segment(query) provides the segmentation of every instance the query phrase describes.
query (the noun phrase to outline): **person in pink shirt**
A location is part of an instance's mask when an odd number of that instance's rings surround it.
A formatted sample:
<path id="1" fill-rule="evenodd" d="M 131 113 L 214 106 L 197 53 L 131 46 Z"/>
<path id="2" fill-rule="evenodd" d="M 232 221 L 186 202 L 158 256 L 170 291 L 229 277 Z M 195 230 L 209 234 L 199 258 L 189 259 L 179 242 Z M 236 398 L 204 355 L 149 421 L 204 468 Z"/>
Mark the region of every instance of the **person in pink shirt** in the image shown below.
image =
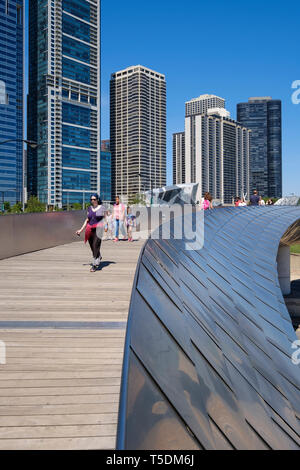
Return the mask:
<path id="1" fill-rule="evenodd" d="M 204 199 L 202 203 L 202 209 L 204 210 L 208 210 L 213 209 L 213 205 L 212 203 L 213 199 L 210 193 L 208 192 L 206 192 L 204 196 Z"/>
<path id="2" fill-rule="evenodd" d="M 115 242 L 119 241 L 119 231 L 121 231 L 124 235 L 124 230 L 125 212 L 125 205 L 122 203 L 120 203 L 119 195 L 118 197 L 117 195 L 113 210 L 113 215 L 115 231 L 115 236 L 114 240 Z M 125 234 L 122 239 L 126 240 L 126 236 Z"/>

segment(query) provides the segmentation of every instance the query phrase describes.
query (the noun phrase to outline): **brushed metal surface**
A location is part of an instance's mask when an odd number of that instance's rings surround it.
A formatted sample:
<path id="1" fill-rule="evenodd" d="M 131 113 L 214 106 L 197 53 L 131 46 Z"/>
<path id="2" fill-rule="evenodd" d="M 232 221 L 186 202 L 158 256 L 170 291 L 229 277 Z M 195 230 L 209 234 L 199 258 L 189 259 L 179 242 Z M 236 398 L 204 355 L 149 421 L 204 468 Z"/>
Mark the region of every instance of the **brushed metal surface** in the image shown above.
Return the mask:
<path id="1" fill-rule="evenodd" d="M 132 293 L 125 347 L 118 428 L 117 449 L 300 449 L 300 367 L 292 363 L 292 344 L 297 338 L 284 302 L 278 279 L 276 259 L 280 243 L 291 244 L 300 239 L 300 207 L 269 207 L 225 208 L 206 212 L 204 227 L 204 246 L 201 250 L 185 251 L 184 240 L 148 240 L 140 256 Z"/>
<path id="2" fill-rule="evenodd" d="M 79 229 L 83 223 L 86 216 L 86 211 L 64 211 L 62 212 L 36 213 L 29 214 L 7 215 L 0 217 L 0 259 L 3 259 L 26 253 L 48 248 L 80 240 L 78 236 L 75 235 L 75 231 Z"/>

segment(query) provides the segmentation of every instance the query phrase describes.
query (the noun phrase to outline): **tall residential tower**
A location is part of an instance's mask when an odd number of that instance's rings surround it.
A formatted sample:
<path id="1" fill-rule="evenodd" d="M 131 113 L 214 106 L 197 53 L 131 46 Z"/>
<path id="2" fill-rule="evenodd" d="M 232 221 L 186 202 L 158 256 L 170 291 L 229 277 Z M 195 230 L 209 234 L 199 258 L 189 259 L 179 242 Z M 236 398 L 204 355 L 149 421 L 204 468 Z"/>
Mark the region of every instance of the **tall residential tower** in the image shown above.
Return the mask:
<path id="1" fill-rule="evenodd" d="M 249 168 L 250 130 L 230 118 L 230 114 L 225 108 L 225 100 L 213 95 L 204 95 L 186 104 L 185 133 L 185 183 L 199 183 L 199 199 L 207 191 L 211 193 L 214 199 L 218 199 L 223 203 L 231 203 L 233 197 L 238 196 L 249 195 Z"/>
<path id="2" fill-rule="evenodd" d="M 185 132 L 179 132 L 173 134 L 173 185 L 185 183 Z"/>
<path id="3" fill-rule="evenodd" d="M 251 190 L 255 189 L 259 191 L 260 195 L 264 196 L 282 198 L 282 145 L 281 110 L 281 100 L 274 100 L 270 97 L 255 97 L 249 99 L 248 103 L 239 103 L 237 106 L 237 120 L 252 130 L 251 141 L 250 168 L 250 182 Z"/>
<path id="4" fill-rule="evenodd" d="M 164 186 L 166 182 L 166 85 L 165 76 L 145 67 L 138 65 L 112 74 L 110 84 L 110 140 L 112 159 L 112 196 L 132 196 L 143 191 Z"/>
<path id="5" fill-rule="evenodd" d="M 28 139 L 38 142 L 39 147 L 35 150 L 28 149 L 28 192 L 37 196 L 41 201 L 51 205 L 60 206 L 86 200 L 91 192 L 100 191 L 100 0 L 29 0 L 29 87 L 28 110 Z"/>
<path id="6" fill-rule="evenodd" d="M 23 140 L 24 136 L 23 129 L 23 115 L 24 111 L 23 100 L 24 70 L 24 7 L 23 0 L 0 0 L 0 190 L 1 202 L 4 200 L 12 203 L 23 200 Z M 9 140 L 11 142 L 2 143 Z"/>

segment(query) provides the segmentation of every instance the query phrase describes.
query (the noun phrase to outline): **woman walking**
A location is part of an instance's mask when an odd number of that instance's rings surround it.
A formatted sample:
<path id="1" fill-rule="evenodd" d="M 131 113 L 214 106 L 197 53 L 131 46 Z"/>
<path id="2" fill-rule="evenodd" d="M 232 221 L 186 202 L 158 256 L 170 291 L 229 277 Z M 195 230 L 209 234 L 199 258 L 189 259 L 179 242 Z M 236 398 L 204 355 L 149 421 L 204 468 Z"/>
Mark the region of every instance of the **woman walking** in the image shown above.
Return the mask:
<path id="1" fill-rule="evenodd" d="M 90 270 L 91 272 L 95 272 L 99 266 L 102 258 L 100 254 L 101 240 L 101 235 L 103 231 L 103 220 L 105 216 L 105 207 L 102 205 L 98 194 L 93 194 L 91 197 L 91 206 L 88 208 L 87 217 L 82 227 L 76 233 L 79 237 L 81 233 L 85 228 L 85 243 L 89 240 L 90 247 L 93 255 L 93 259 L 92 266 Z"/>
<path id="2" fill-rule="evenodd" d="M 119 232 L 120 230 L 123 234 L 123 240 L 126 240 L 125 229 L 124 230 L 125 214 L 125 205 L 121 203 L 120 202 L 119 196 L 117 196 L 116 199 L 113 210 L 113 215 L 115 231 L 115 236 L 114 241 L 117 242 L 119 241 Z"/>

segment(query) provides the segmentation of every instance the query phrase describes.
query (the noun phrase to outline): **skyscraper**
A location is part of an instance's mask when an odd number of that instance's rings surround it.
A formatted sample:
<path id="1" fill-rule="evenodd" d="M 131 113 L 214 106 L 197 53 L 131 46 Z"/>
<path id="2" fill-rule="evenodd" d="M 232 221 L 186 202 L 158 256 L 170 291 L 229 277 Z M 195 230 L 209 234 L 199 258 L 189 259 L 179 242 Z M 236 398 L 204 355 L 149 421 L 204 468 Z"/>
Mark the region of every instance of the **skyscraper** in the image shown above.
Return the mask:
<path id="1" fill-rule="evenodd" d="M 28 110 L 28 138 L 38 143 L 38 150 L 28 149 L 28 192 L 37 195 L 42 202 L 60 206 L 86 200 L 91 192 L 100 191 L 100 0 L 29 0 L 29 87 Z"/>
<path id="2" fill-rule="evenodd" d="M 173 184 L 180 184 L 185 183 L 185 132 L 173 133 Z"/>
<path id="3" fill-rule="evenodd" d="M 185 103 L 186 117 L 199 114 L 205 114 L 208 109 L 215 108 L 225 108 L 225 100 L 215 95 L 203 94 L 198 97 L 191 100 Z"/>
<path id="4" fill-rule="evenodd" d="M 252 130 L 251 139 L 250 170 L 250 181 L 251 191 L 257 189 L 262 196 L 275 197 L 282 198 L 282 142 L 281 119 L 281 100 L 274 100 L 270 97 L 255 97 L 249 99 L 248 103 L 239 103 L 237 106 L 237 120 Z"/>
<path id="5" fill-rule="evenodd" d="M 102 140 L 101 143 L 100 171 L 100 196 L 101 200 L 106 201 L 111 201 L 111 163 L 110 140 Z"/>
<path id="6" fill-rule="evenodd" d="M 110 139 L 112 159 L 112 196 L 131 196 L 143 191 L 166 185 L 166 85 L 165 76 L 145 67 L 138 65 L 112 74 L 110 84 Z"/>
<path id="7" fill-rule="evenodd" d="M 23 0 L 0 0 L 0 191 L 2 199 L 14 203 L 23 199 L 23 114 L 24 110 L 23 101 L 24 65 L 23 48 L 24 50 L 24 15 Z M 12 141 L 2 145 L 1 143 L 7 140 Z"/>
<path id="8" fill-rule="evenodd" d="M 198 103 L 192 111 L 188 106 L 190 102 L 186 104 L 185 132 L 185 183 L 199 183 L 199 199 L 208 190 L 215 199 L 219 199 L 223 203 L 231 203 L 233 197 L 249 194 L 249 163 L 250 141 L 250 130 L 230 118 L 230 114 L 225 108 L 225 100 L 213 95 L 203 95 L 191 103 Z"/>

